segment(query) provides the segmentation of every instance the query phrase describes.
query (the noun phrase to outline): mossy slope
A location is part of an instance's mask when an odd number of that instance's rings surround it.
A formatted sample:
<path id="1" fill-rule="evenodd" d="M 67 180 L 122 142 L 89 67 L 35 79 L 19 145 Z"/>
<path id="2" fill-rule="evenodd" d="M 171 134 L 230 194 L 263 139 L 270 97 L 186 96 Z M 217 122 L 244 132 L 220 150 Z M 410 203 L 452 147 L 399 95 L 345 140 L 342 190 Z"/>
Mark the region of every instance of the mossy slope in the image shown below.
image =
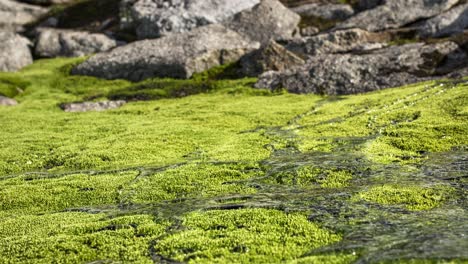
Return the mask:
<path id="1" fill-rule="evenodd" d="M 29 263 L 113 261 L 146 263 L 178 260 L 197 263 L 255 262 L 260 263 L 349 263 L 354 262 L 467 260 L 466 241 L 461 235 L 468 226 L 466 180 L 466 146 L 468 139 L 467 82 L 450 80 L 423 83 L 356 96 L 330 97 L 265 92 L 250 88 L 253 79 L 221 80 L 215 77 L 227 69 L 215 69 L 189 80 L 155 79 L 133 84 L 123 80 L 109 81 L 67 74 L 70 67 L 81 59 L 41 60 L 17 73 L 0 73 L 0 93 L 14 97 L 20 104 L 14 107 L 0 107 L 0 263 L 24 262 Z M 60 103 L 87 100 L 103 100 L 109 98 L 144 99 L 150 101 L 131 101 L 121 108 L 105 112 L 65 113 L 59 107 Z"/>

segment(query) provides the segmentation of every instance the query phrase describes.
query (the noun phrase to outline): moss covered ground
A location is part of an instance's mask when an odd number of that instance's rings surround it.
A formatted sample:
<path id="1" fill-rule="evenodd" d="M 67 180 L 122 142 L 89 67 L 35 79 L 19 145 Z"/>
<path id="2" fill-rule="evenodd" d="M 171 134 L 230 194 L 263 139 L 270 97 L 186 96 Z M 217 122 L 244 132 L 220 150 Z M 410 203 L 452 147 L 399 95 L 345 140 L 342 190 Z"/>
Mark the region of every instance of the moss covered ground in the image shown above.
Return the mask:
<path id="1" fill-rule="evenodd" d="M 427 82 L 360 95 L 327 97 L 315 95 L 300 95 L 251 89 L 254 79 L 223 79 L 230 68 L 219 68 L 197 75 L 192 80 L 153 79 L 138 83 L 117 80 L 111 81 L 68 74 L 70 67 L 82 59 L 39 60 L 18 73 L 0 73 L 0 94 L 13 97 L 19 102 L 18 106 L 0 108 L 0 263 L 82 263 L 93 262 L 154 263 L 167 262 L 212 263 L 374 263 L 382 262 L 435 263 L 468 261 L 466 231 L 468 227 L 467 199 L 468 85 L 467 80 L 443 80 Z M 61 103 L 124 98 L 130 101 L 121 108 L 102 112 L 66 113 L 60 109 Z"/>

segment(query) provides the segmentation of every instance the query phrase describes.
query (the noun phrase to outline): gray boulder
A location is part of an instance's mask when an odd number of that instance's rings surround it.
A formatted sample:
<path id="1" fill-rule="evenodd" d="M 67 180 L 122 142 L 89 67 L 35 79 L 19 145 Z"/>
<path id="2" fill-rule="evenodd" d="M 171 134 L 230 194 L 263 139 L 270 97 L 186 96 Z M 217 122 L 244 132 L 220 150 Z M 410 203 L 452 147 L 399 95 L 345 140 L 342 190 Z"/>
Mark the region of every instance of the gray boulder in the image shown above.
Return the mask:
<path id="1" fill-rule="evenodd" d="M 118 108 L 122 106 L 127 102 L 122 100 L 117 100 L 119 101 L 110 101 L 94 102 L 72 103 L 62 104 L 61 107 L 65 112 L 80 112 L 99 111 L 103 111 Z"/>
<path id="2" fill-rule="evenodd" d="M 439 14 L 449 9 L 453 6 L 458 3 L 459 0 L 386 0 L 384 4 L 378 6 L 372 9 L 361 12 L 338 25 L 337 28 L 351 28 L 356 27 L 368 30 L 369 31 L 379 31 L 387 29 L 398 28 L 421 19 L 431 17 Z"/>
<path id="3" fill-rule="evenodd" d="M 342 4 L 326 4 L 322 5 L 320 4 L 315 3 L 309 4 L 299 6 L 291 9 L 302 17 L 316 17 L 324 19 L 329 20 L 339 21 L 344 20 L 354 15 L 354 10 L 350 5 Z"/>
<path id="4" fill-rule="evenodd" d="M 457 6 L 439 15 L 424 22 L 419 28 L 419 35 L 422 37 L 441 37 L 448 36 L 454 34 L 463 32 L 464 28 L 468 28 L 468 3 L 461 5 Z"/>
<path id="5" fill-rule="evenodd" d="M 44 5 L 61 4 L 69 3 L 75 0 L 21 0 L 19 1 L 35 5 Z"/>
<path id="6" fill-rule="evenodd" d="M 117 42 L 103 34 L 92 33 L 80 31 L 57 30 L 55 29 L 45 28 L 39 30 L 37 41 L 35 48 L 35 54 L 40 57 L 77 57 L 109 50 L 117 46 Z"/>
<path id="7" fill-rule="evenodd" d="M 152 77 L 190 78 L 193 73 L 201 72 L 218 65 L 225 64 L 236 61 L 246 53 L 259 48 L 260 44 L 249 40 L 230 30 L 218 24 L 207 25 L 189 32 L 171 35 L 158 39 L 137 41 L 122 47 L 118 47 L 109 52 L 100 53 L 92 57 L 72 70 L 72 74 L 89 75 L 109 79 L 123 78 L 133 81 L 138 81 Z"/>
<path id="8" fill-rule="evenodd" d="M 384 40 L 385 42 L 384 36 L 381 34 L 368 32 L 361 29 L 349 29 L 347 30 L 339 30 L 327 33 L 324 33 L 310 37 L 295 39 L 289 42 L 286 46 L 287 49 L 293 52 L 304 56 L 309 55 L 314 55 L 328 53 L 339 53 L 355 51 L 362 51 L 382 48 L 385 47 Z"/>
<path id="9" fill-rule="evenodd" d="M 30 43 L 29 40 L 15 33 L 11 32 L 0 32 L 0 71 L 5 71 L 7 72 L 16 71 L 32 63 L 33 61 L 30 49 L 29 48 Z"/>
<path id="10" fill-rule="evenodd" d="M 346 94 L 360 93 L 403 85 L 432 78 L 437 71 L 438 66 L 443 62 L 447 55 L 458 50 L 458 45 L 452 42 L 446 42 L 427 45 L 420 43 L 410 44 L 399 46 L 393 46 L 366 54 L 324 54 L 311 57 L 304 66 L 289 71 L 277 72 L 271 72 L 261 75 L 255 86 L 259 88 L 277 89 L 282 87 L 293 93 Z"/>
<path id="11" fill-rule="evenodd" d="M 48 12 L 47 8 L 40 7 L 23 3 L 21 3 L 11 0 L 0 0 L 0 29 L 3 31 L 21 31 L 23 26 L 26 24 L 33 22 L 37 20 Z"/>
<path id="12" fill-rule="evenodd" d="M 219 23 L 231 16 L 239 12 L 252 7 L 259 3 L 260 0 L 197 0 L 141 0 L 137 1 L 131 0 L 127 0 L 122 3 L 121 14 L 122 26 L 126 28 L 135 28 L 139 39 L 160 37 L 172 33 L 180 33 L 189 31 L 200 26 L 215 23 Z"/>
<path id="13" fill-rule="evenodd" d="M 252 52 L 248 54 L 241 58 L 240 63 L 243 74 L 247 76 L 257 76 L 267 71 L 282 71 L 303 65 L 305 62 L 304 60 L 293 53 L 289 51 L 274 41 L 270 41 L 270 43 L 264 47 L 258 50 Z"/>
<path id="14" fill-rule="evenodd" d="M 3 96 L 0 95 L 0 106 L 14 106 L 18 104 L 16 100 Z"/>
<path id="15" fill-rule="evenodd" d="M 251 9 L 245 10 L 235 15 L 223 23 L 227 27 L 249 38 L 254 41 L 257 41 L 263 44 L 267 44 L 271 39 L 276 40 L 281 40 L 290 39 L 295 32 L 300 21 L 300 16 L 288 9 L 277 0 L 262 0 L 261 3 Z"/>

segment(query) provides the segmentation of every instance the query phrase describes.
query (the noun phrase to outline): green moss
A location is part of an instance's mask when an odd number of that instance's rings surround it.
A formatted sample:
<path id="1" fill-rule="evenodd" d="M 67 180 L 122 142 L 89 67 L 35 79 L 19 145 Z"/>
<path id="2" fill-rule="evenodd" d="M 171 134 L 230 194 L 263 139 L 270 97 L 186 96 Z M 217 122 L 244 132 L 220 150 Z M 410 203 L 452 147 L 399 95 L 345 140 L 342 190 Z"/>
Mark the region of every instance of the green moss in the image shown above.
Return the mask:
<path id="1" fill-rule="evenodd" d="M 156 245 L 156 249 L 164 256 L 181 261 L 192 263 L 278 263 L 297 258 L 308 251 L 340 240 L 340 236 L 323 229 L 312 223 L 308 222 L 305 216 L 298 214 L 286 214 L 277 210 L 255 209 L 241 209 L 243 210 L 196 212 L 185 217 L 183 224 L 187 229 L 176 233 L 165 238 Z"/>
<path id="2" fill-rule="evenodd" d="M 351 263 L 357 256 L 341 249 L 355 248 L 360 259 L 381 260 L 376 252 L 393 248 L 384 259 L 399 259 L 392 252 L 408 252 L 415 248 L 429 248 L 417 238 L 430 236 L 437 245 L 432 229 L 449 238 L 459 234 L 458 227 L 446 225 L 464 218 L 463 164 L 468 132 L 467 83 L 444 81 L 423 83 L 361 95 L 332 97 L 275 93 L 250 88 L 255 79 L 223 80 L 223 75 L 234 71 L 233 65 L 221 67 L 196 75 L 190 80 L 153 79 L 138 83 L 68 75 L 70 68 L 83 59 L 38 60 L 18 73 L 0 73 L 0 88 L 14 96 L 20 105 L 0 108 L 0 262 L 10 263 L 91 262 L 144 262 L 164 260 L 162 256 L 190 262 L 234 262 Z M 58 107 L 61 103 L 88 100 L 104 100 L 109 98 L 158 99 L 151 101 L 131 101 L 121 108 L 104 112 L 66 113 Z M 248 209 L 224 211 L 209 211 L 215 209 L 252 208 L 280 208 L 291 214 L 265 209 Z M 439 252 L 461 252 L 456 246 L 444 243 Z M 420 229 L 428 216 L 432 222 L 432 228 Z M 342 238 L 328 229 L 343 232 L 344 241 L 331 245 Z M 424 212 L 401 210 L 403 206 L 410 210 L 436 209 Z M 369 202 L 395 206 L 369 206 Z M 438 257 L 438 251 L 424 258 Z M 405 245 L 393 242 L 405 240 Z M 110 219 L 114 215 L 127 216 Z M 412 252 L 408 256 L 420 257 Z M 98 214 L 70 212 L 94 212 Z"/>
<path id="3" fill-rule="evenodd" d="M 292 170 L 287 170 L 285 167 L 284 170 L 273 175 L 271 179 L 268 181 L 276 184 L 289 185 L 305 187 L 313 187 L 314 185 L 318 185 L 324 188 L 338 188 L 347 187 L 353 175 L 350 171 L 346 170 L 338 169 L 323 169 L 318 167 L 310 166 L 303 166 Z"/>
<path id="4" fill-rule="evenodd" d="M 353 263 L 357 259 L 357 255 L 350 253 L 352 254 L 342 254 L 324 255 L 310 256 L 287 262 L 289 264 L 319 264 L 323 263 L 332 264 L 344 264 Z"/>
<path id="5" fill-rule="evenodd" d="M 163 100 L 128 104 L 121 109 L 100 113 L 65 113 L 57 106 L 63 102 L 78 101 L 92 97 L 98 98 L 129 85 L 126 81 L 109 81 L 83 76 L 68 76 L 63 72 L 63 68 L 80 60 L 78 59 L 40 60 L 17 74 L 32 84 L 24 93 L 17 97 L 21 104 L 17 107 L 2 109 L 3 113 L 0 117 L 0 121 L 3 125 L 0 135 L 0 141 L 10 143 L 0 150 L 0 175 L 35 170 L 75 170 L 103 168 L 126 168 L 130 166 L 155 165 L 164 165 L 186 161 L 186 156 L 198 151 L 205 153 L 204 159 L 215 161 L 259 161 L 268 157 L 271 152 L 263 147 L 269 141 L 258 132 L 244 132 L 263 126 L 272 126 L 279 125 L 312 106 L 308 96 L 286 95 L 254 96 L 265 94 L 262 92 L 256 93 L 242 81 L 222 81 L 219 92 L 174 100 Z"/>
<path id="6" fill-rule="evenodd" d="M 318 180 L 322 187 L 331 188 L 339 188 L 348 186 L 349 181 L 351 180 L 353 175 L 351 172 L 344 170 L 327 170 L 326 172 L 325 170 L 326 177 L 323 179 Z"/>
<path id="7" fill-rule="evenodd" d="M 30 213 L 39 213 L 59 211 L 69 208 L 73 208 L 85 206 L 99 206 L 114 205 L 119 203 L 119 190 L 126 184 L 135 178 L 136 172 L 122 173 L 90 176 L 82 174 L 54 178 L 26 176 L 18 177 L 6 180 L 0 181 L 0 210 L 5 211 L 12 211 L 19 214 Z"/>
<path id="8" fill-rule="evenodd" d="M 399 89 L 391 89 L 358 96 L 346 96 L 337 101 L 323 103 L 310 112 L 299 121 L 298 135 L 302 137 L 298 148 L 303 152 L 314 151 L 333 151 L 340 147 L 339 139 L 368 138 L 363 144 L 352 146 L 353 151 L 363 153 L 372 161 L 383 163 L 399 162 L 408 163 L 419 162 L 424 153 L 447 151 L 454 147 L 463 145 L 467 143 L 468 128 L 467 117 L 464 113 L 464 106 L 462 101 L 466 101 L 466 83 L 457 84 L 429 82 L 409 86 Z"/>
<path id="9" fill-rule="evenodd" d="M 353 198 L 354 201 L 363 200 L 371 202 L 374 202 L 385 205 L 404 205 L 409 210 L 429 210 L 442 204 L 446 200 L 452 189 L 444 186 L 425 187 L 415 186 L 382 185 L 382 186 L 374 187 L 367 191 L 362 192 Z"/>
<path id="10" fill-rule="evenodd" d="M 143 203 L 154 202 L 179 198 L 196 197 L 213 197 L 218 195 L 241 194 L 246 194 L 255 193 L 256 189 L 233 183 L 228 183 L 250 178 L 256 175 L 252 167 L 239 165 L 220 165 L 198 164 L 190 164 L 177 168 L 168 170 L 146 177 L 142 177 L 128 188 L 124 193 L 130 193 L 129 201 L 137 203 Z"/>
<path id="11" fill-rule="evenodd" d="M 80 263 L 101 260 L 108 262 L 122 261 L 126 262 L 151 263 L 149 248 L 151 240 L 163 234 L 168 223 L 164 222 L 157 223 L 151 216 L 143 215 L 126 216 L 113 219 L 106 219 L 105 215 L 101 214 L 71 213 L 60 213 L 40 216 L 28 215 L 3 219 L 0 228 L 0 262 L 5 263 Z"/>
<path id="12" fill-rule="evenodd" d="M 29 82 L 25 81 L 19 76 L 15 74 L 7 73 L 3 73 L 1 74 L 0 75 L 0 95 L 12 98 L 13 97 L 14 97 L 20 93 L 24 92 L 24 91 L 30 84 Z"/>

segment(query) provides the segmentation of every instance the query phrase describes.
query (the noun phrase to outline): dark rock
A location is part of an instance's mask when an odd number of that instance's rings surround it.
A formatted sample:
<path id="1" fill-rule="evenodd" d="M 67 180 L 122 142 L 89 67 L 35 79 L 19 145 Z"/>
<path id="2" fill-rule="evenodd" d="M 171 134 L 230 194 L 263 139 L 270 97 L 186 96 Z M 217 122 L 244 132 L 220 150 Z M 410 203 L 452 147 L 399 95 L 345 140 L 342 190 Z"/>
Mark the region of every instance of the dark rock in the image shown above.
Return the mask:
<path id="1" fill-rule="evenodd" d="M 304 55 L 314 55 L 328 53 L 339 53 L 355 51 L 362 51 L 382 48 L 385 47 L 384 41 L 385 37 L 381 34 L 368 32 L 360 29 L 351 29 L 347 30 L 339 30 L 327 33 L 323 33 L 315 36 L 304 38 L 295 39 L 289 42 L 286 46 L 287 49 L 297 54 Z"/>
<path id="2" fill-rule="evenodd" d="M 16 100 L 6 97 L 0 95 L 0 106 L 14 106 L 18 104 Z"/>
<path id="3" fill-rule="evenodd" d="M 214 24 L 195 29 L 189 32 L 178 34 L 173 34 L 159 39 L 138 41 L 112 50 L 112 51 L 98 54 L 92 57 L 72 70 L 72 74 L 89 75 L 109 79 L 123 78 L 134 81 L 139 81 L 147 78 L 158 77 L 189 78 L 194 73 L 204 71 L 215 66 L 236 61 L 246 53 L 259 48 L 259 43 L 253 42 L 218 24 Z"/>
<path id="4" fill-rule="evenodd" d="M 219 23 L 231 16 L 239 12 L 252 7 L 259 3 L 261 0 L 213 0 L 209 1 L 191 0 L 174 0 L 170 1 L 164 0 L 141 0 L 137 1 L 131 0 L 127 0 L 122 3 L 121 14 L 122 27 L 127 28 L 135 28 L 139 39 L 152 38 L 168 35 L 170 33 L 180 33 L 189 31 L 201 26 L 213 23 Z"/>
<path id="5" fill-rule="evenodd" d="M 120 101 L 112 101 L 94 102 L 72 103 L 62 104 L 61 107 L 65 112 L 79 112 L 98 111 L 102 111 L 119 108 L 119 107 L 123 106 L 126 102 L 122 100 L 118 100 Z"/>
<path id="6" fill-rule="evenodd" d="M 439 14 L 449 9 L 453 6 L 458 3 L 458 0 L 386 0 L 384 4 L 378 6 L 372 9 L 361 12 L 338 25 L 337 28 L 351 28 L 356 27 L 368 30 L 369 31 L 379 31 L 394 28 L 398 28 L 421 19 L 431 17 Z"/>
<path id="7" fill-rule="evenodd" d="M 468 28 L 468 3 L 461 5 L 457 6 L 439 15 L 424 22 L 419 28 L 419 35 L 422 37 L 442 37 L 463 32 L 464 28 Z"/>
<path id="8" fill-rule="evenodd" d="M 31 23 L 37 20 L 48 12 L 47 8 L 21 3 L 15 1 L 9 0 L 0 0 L 0 29 L 3 31 L 22 31 L 25 24 Z"/>
<path id="9" fill-rule="evenodd" d="M 29 40 L 15 33 L 11 32 L 0 32 L 0 71 L 16 71 L 32 63 L 33 62 L 31 52 L 28 46 L 30 45 Z"/>
<path id="10" fill-rule="evenodd" d="M 384 3 L 384 0 L 360 0 L 356 3 L 355 8 L 359 11 L 361 11 L 374 8 L 375 7 Z"/>
<path id="11" fill-rule="evenodd" d="M 296 30 L 301 17 L 284 6 L 277 0 L 262 0 L 260 4 L 250 9 L 241 12 L 235 15 L 222 24 L 225 25 L 232 30 L 250 38 L 252 41 L 257 41 L 263 44 L 267 44 L 271 39 L 278 40 L 290 39 Z"/>
<path id="12" fill-rule="evenodd" d="M 39 29 L 39 33 L 35 49 L 35 54 L 40 57 L 56 57 L 60 56 L 67 57 L 76 57 L 109 50 L 113 48 L 117 45 L 117 42 L 103 34 L 92 33 L 80 31 L 57 30 L 48 28 Z"/>
<path id="13" fill-rule="evenodd" d="M 259 80 L 255 86 L 259 88 L 277 89 L 283 87 L 291 92 L 296 93 L 341 94 L 350 94 L 359 93 L 399 86 L 428 79 L 437 73 L 438 66 L 442 64 L 449 54 L 459 49 L 455 43 L 451 42 L 440 43 L 427 45 L 419 43 L 388 47 L 369 54 L 324 54 L 311 57 L 304 66 L 288 71 L 273 73 L 266 73 L 260 76 Z"/>
<path id="14" fill-rule="evenodd" d="M 247 76 L 257 76 L 267 71 L 282 71 L 303 65 L 305 61 L 293 53 L 289 51 L 274 41 L 270 41 L 268 45 L 241 58 L 240 63 L 242 70 L 243 74 Z"/>
<path id="15" fill-rule="evenodd" d="M 299 6 L 291 9 L 302 17 L 318 17 L 323 19 L 332 20 L 344 20 L 354 15 L 354 10 L 350 5 L 342 4 L 328 4 L 322 5 L 316 3 L 310 4 Z"/>

